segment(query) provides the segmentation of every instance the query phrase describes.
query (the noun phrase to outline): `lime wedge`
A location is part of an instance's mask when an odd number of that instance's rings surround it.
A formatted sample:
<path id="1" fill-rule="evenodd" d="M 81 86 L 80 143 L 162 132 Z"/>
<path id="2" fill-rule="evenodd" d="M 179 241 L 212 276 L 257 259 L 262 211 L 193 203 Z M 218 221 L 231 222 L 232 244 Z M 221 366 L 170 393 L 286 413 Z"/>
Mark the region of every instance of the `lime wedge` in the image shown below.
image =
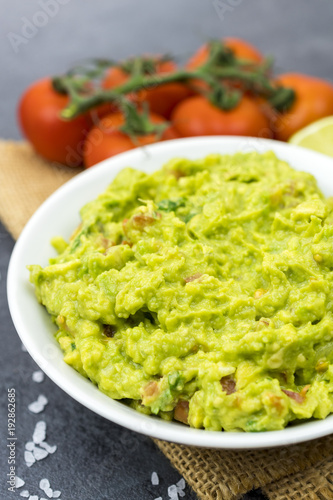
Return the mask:
<path id="1" fill-rule="evenodd" d="M 300 146 L 314 150 L 327 155 L 333 157 L 333 115 L 328 117 L 324 118 L 317 121 L 300 130 L 290 138 L 288 142 Z"/>

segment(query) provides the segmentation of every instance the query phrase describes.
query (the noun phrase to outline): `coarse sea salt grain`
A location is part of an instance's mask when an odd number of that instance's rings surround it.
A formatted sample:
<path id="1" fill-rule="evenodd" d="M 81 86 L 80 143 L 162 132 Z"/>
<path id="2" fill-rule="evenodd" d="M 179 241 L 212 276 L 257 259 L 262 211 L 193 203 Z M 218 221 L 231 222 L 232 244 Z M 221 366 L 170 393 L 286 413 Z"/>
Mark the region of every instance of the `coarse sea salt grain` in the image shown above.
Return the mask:
<path id="1" fill-rule="evenodd" d="M 16 489 L 18 489 L 22 487 L 22 485 L 23 487 L 25 483 L 26 482 L 19 477 L 17 475 L 15 478 L 15 485 Z"/>
<path id="2" fill-rule="evenodd" d="M 29 495 L 29 500 L 39 500 L 38 496 L 36 495 L 31 495 L 30 497 Z"/>
<path id="3" fill-rule="evenodd" d="M 45 421 L 38 421 L 36 425 L 34 430 L 33 437 L 33 442 L 36 444 L 40 444 L 45 440 L 46 436 L 46 425 Z"/>
<path id="4" fill-rule="evenodd" d="M 47 398 L 43 395 L 39 395 L 37 401 L 34 402 L 28 405 L 28 409 L 33 413 L 37 414 L 43 411 L 48 402 Z"/>
<path id="5" fill-rule="evenodd" d="M 24 490 L 20 492 L 20 496 L 25 498 L 29 498 L 30 494 L 28 490 Z"/>
<path id="6" fill-rule="evenodd" d="M 40 370 L 36 370 L 38 371 L 33 372 L 32 376 L 32 380 L 37 383 L 42 383 L 44 380 L 44 375 L 43 371 Z"/>
<path id="7" fill-rule="evenodd" d="M 168 493 L 170 500 L 179 500 L 177 486 L 175 484 L 168 486 Z"/>
<path id="8" fill-rule="evenodd" d="M 57 490 L 53 491 L 52 499 L 53 498 L 59 498 L 61 494 L 61 491 Z"/>
<path id="9" fill-rule="evenodd" d="M 44 490 L 45 494 L 49 497 L 47 498 L 52 498 L 53 496 L 53 491 L 51 487 L 49 487 Z"/>
<path id="10" fill-rule="evenodd" d="M 25 451 L 24 454 L 24 459 L 26 463 L 27 466 L 30 467 L 34 464 L 36 460 L 35 459 L 31 451 Z"/>
<path id="11" fill-rule="evenodd" d="M 33 451 L 35 447 L 35 443 L 31 441 L 30 441 L 26 443 L 25 446 L 26 450 L 33 452 L 31 451 Z"/>
<path id="12" fill-rule="evenodd" d="M 46 491 L 44 490 L 50 487 L 50 483 L 48 479 L 45 478 L 40 480 L 39 486 L 42 491 Z"/>
<path id="13" fill-rule="evenodd" d="M 178 494 L 180 497 L 184 497 L 185 495 L 184 489 L 186 488 L 186 483 L 184 479 L 185 478 L 181 478 L 176 484 Z"/>
<path id="14" fill-rule="evenodd" d="M 159 485 L 159 478 L 157 473 L 155 472 L 153 472 L 151 476 L 151 481 L 152 485 Z"/>
<path id="15" fill-rule="evenodd" d="M 50 445 L 46 442 L 42 442 L 38 445 L 41 447 L 45 449 L 49 454 L 54 454 L 57 449 L 57 445 L 53 445 L 53 446 Z"/>
<path id="16" fill-rule="evenodd" d="M 162 497 L 157 497 L 159 498 L 155 498 L 155 500 L 163 500 Z"/>
<path id="17" fill-rule="evenodd" d="M 36 423 L 36 425 L 33 434 L 33 441 L 30 441 L 25 444 L 26 451 L 24 456 L 27 467 L 31 467 L 36 461 L 44 460 L 49 454 L 52 454 L 56 451 L 57 447 L 56 445 L 52 446 L 45 442 L 46 434 L 46 425 L 45 421 L 40 421 Z M 45 487 L 50 487 L 50 485 L 45 484 Z"/>
<path id="18" fill-rule="evenodd" d="M 36 446 L 33 451 L 34 458 L 38 461 L 42 460 L 48 456 L 48 452 L 44 449 L 40 448 Z"/>

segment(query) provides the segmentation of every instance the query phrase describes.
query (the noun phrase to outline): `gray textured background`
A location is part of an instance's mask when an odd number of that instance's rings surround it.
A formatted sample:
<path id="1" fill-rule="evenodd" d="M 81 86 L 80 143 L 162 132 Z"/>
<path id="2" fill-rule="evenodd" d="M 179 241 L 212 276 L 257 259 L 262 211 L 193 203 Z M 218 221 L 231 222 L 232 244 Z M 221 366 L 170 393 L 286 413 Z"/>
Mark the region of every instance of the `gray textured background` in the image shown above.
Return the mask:
<path id="1" fill-rule="evenodd" d="M 0 79 L 0 88 L 2 99 L 0 105 L 0 137 L 10 138 L 19 136 L 15 122 L 15 108 L 18 97 L 28 84 L 41 77 L 58 73 L 67 69 L 71 64 L 84 58 L 97 56 L 117 59 L 144 52 L 173 53 L 182 61 L 190 55 L 201 43 L 210 38 L 226 36 L 244 37 L 256 45 L 267 54 L 275 54 L 278 71 L 301 71 L 332 79 L 332 40 L 333 0 L 216 0 L 142 0 L 138 1 L 132 0 L 60 0 L 67 3 L 59 7 L 58 13 L 53 17 L 48 17 L 45 26 L 38 28 L 31 38 L 18 44 L 15 51 L 10 39 L 10 33 L 21 36 L 27 19 L 31 22 L 38 11 L 43 0 L 0 0 L 1 12 L 1 33 L 0 56 L 2 67 Z M 218 1 L 230 8 L 223 14 L 223 8 L 219 7 Z"/>
<path id="2" fill-rule="evenodd" d="M 93 56 L 119 58 L 144 52 L 158 53 L 171 52 L 183 62 L 205 39 L 226 36 L 238 36 L 249 40 L 265 53 L 275 55 L 277 71 L 300 71 L 333 80 L 332 56 L 333 52 L 333 1 L 327 0 L 221 0 L 219 4 L 210 0 L 112 0 L 62 0 L 55 15 L 38 19 L 42 0 L 0 0 L 1 13 L 0 24 L 0 59 L 1 63 L 0 84 L 0 138 L 20 138 L 16 124 L 15 111 L 18 98 L 26 86 L 38 78 L 64 71 L 74 62 Z M 36 366 L 27 353 L 22 352 L 19 340 L 10 319 L 5 294 L 6 271 L 13 241 L 0 225 L 0 319 L 1 337 L 0 370 L 1 376 L 0 417 L 0 499 L 23 498 L 6 492 L 7 453 L 4 441 L 7 420 L 5 408 L 7 388 L 14 386 L 17 392 L 17 474 L 24 479 L 31 494 L 41 494 L 37 486 L 42 477 L 50 478 L 52 488 L 62 490 L 62 500 L 153 500 L 161 496 L 164 500 L 168 499 L 167 486 L 179 480 L 179 475 L 156 449 L 150 439 L 140 436 L 114 425 L 79 405 L 47 379 L 39 385 L 31 381 L 31 375 Z M 41 417 L 48 423 L 48 443 L 58 445 L 58 452 L 28 469 L 23 460 L 24 443 L 30 439 L 37 417 L 29 413 L 26 406 L 41 393 L 47 394 L 49 404 Z M 33 32 L 31 38 L 22 38 L 28 19 L 46 23 Z M 152 470 L 158 471 L 161 481 L 158 487 L 150 484 Z M 263 498 L 260 492 L 254 492 L 246 498 Z M 187 489 L 185 500 L 196 496 Z M 224 14 L 222 4 L 229 7 Z M 15 35 L 17 46 L 13 47 Z"/>

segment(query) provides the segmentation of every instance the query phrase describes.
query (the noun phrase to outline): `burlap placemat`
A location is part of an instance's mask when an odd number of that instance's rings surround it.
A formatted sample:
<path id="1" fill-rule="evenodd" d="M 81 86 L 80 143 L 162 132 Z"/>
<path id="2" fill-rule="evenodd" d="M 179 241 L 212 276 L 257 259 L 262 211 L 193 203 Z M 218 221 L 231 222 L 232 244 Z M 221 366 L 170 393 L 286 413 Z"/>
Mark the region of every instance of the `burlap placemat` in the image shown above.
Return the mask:
<path id="1" fill-rule="evenodd" d="M 303 499 L 320 500 L 333 499 L 333 436 L 298 445 L 267 450 L 247 451 L 221 451 L 188 447 L 162 441 L 154 440 L 157 445 L 183 476 L 201 499 L 212 500 L 226 500 L 239 498 L 248 491 L 254 488 L 261 488 L 270 500 L 296 500 Z M 43 201 L 58 187 L 75 175 L 78 171 L 47 163 L 37 156 L 26 143 L 16 142 L 0 141 L 0 218 L 13 236 L 17 238 L 28 219 Z"/>

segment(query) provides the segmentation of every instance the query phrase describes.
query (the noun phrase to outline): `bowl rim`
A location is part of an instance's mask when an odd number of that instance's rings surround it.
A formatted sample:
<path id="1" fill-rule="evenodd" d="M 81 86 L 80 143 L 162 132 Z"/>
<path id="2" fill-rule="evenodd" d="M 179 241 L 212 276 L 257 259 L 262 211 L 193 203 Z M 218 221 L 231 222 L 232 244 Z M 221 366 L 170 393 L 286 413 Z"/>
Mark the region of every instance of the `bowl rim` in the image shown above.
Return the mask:
<path id="1" fill-rule="evenodd" d="M 184 147 L 186 151 L 191 144 L 211 144 L 212 148 L 219 143 L 231 143 L 248 147 L 261 151 L 273 150 L 279 157 L 279 152 L 294 151 L 296 156 L 305 154 L 316 163 L 321 162 L 333 168 L 333 160 L 325 155 L 297 146 L 279 142 L 273 140 L 234 136 L 210 136 L 179 139 L 158 143 L 142 148 L 138 148 L 107 159 L 90 169 L 83 171 L 56 190 L 37 210 L 26 224 L 14 247 L 8 267 L 7 282 L 7 294 L 10 313 L 17 332 L 30 355 L 52 381 L 77 401 L 99 415 L 131 430 L 163 440 L 193 446 L 224 449 L 253 449 L 274 447 L 295 444 L 325 436 L 333 433 L 333 414 L 322 420 L 317 420 L 290 426 L 282 430 L 252 433 L 236 432 L 219 432 L 191 428 L 175 422 L 167 422 L 157 417 L 144 415 L 103 394 L 89 381 L 64 362 L 64 367 L 59 369 L 52 363 L 46 364 L 41 351 L 34 346 L 30 332 L 24 321 L 23 313 L 20 309 L 17 297 L 20 292 L 20 278 L 19 274 L 20 260 L 29 241 L 30 233 L 37 227 L 44 214 L 81 185 L 88 183 L 90 178 L 98 178 L 106 168 L 122 164 L 121 169 L 130 164 L 134 165 L 142 155 L 152 155 L 175 150 L 175 156 L 182 156 L 178 150 Z M 88 385 L 96 390 L 91 396 Z M 105 185 L 113 178 L 112 172 Z M 76 376 L 71 376 L 66 367 Z"/>

